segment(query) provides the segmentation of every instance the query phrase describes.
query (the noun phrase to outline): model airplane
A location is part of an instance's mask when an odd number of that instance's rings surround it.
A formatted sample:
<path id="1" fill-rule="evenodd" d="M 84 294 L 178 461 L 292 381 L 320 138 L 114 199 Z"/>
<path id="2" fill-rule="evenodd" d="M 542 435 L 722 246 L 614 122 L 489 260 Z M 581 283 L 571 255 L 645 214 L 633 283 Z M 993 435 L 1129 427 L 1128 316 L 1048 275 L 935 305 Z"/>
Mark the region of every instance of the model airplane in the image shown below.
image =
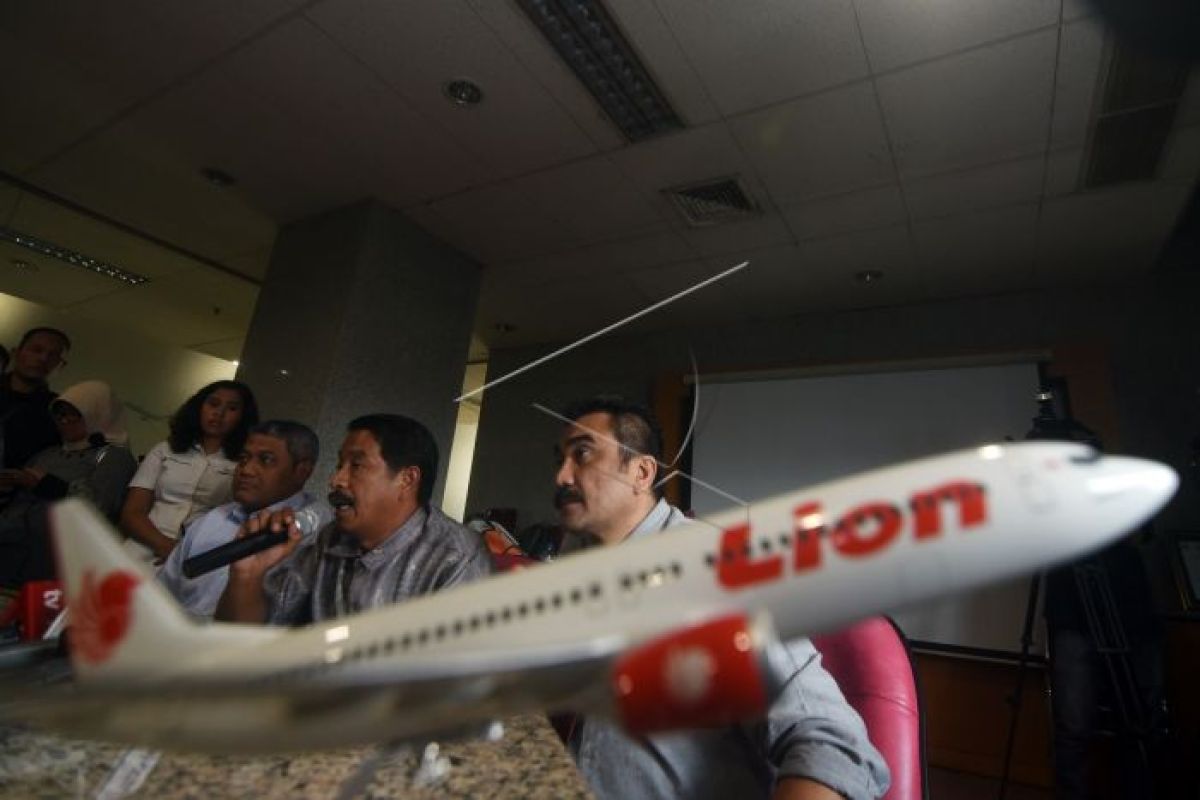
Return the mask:
<path id="1" fill-rule="evenodd" d="M 8 704 L 3 715 L 69 734 L 170 748 L 241 754 L 331 747 L 459 733 L 500 716 L 531 710 L 571 710 L 614 717 L 635 733 L 719 724 L 760 715 L 773 699 L 778 675 L 772 664 L 781 641 L 832 629 L 881 611 L 1027 573 L 1095 550 L 1140 524 L 1167 502 L 1178 482 L 1173 470 L 1150 461 L 1101 455 L 1083 446 L 1056 442 L 989 446 L 876 471 L 785 495 L 612 548 L 603 548 L 393 606 L 300 629 L 192 623 L 154 579 L 126 557 L 106 524 L 82 502 L 66 501 L 53 510 L 56 543 L 72 616 L 70 647 L 76 680 L 58 694 Z"/>

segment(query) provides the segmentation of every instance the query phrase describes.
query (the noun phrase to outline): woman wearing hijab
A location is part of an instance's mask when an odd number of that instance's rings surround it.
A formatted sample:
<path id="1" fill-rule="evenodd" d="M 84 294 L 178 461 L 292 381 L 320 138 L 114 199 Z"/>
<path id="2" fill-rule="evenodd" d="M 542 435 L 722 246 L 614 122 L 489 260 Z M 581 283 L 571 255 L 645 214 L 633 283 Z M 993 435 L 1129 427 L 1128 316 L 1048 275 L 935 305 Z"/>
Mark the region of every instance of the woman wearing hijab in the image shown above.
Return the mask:
<path id="1" fill-rule="evenodd" d="M 24 582 L 54 578 L 54 565 L 47 535 L 47 511 L 50 503 L 69 496 L 87 499 L 109 518 L 115 520 L 121 506 L 125 488 L 136 469 L 136 461 L 128 448 L 123 409 L 109 385 L 100 381 L 86 381 L 70 387 L 50 403 L 50 412 L 63 443 L 39 452 L 23 469 L 0 470 L 0 488 L 15 490 L 0 512 L 0 615 Z"/>

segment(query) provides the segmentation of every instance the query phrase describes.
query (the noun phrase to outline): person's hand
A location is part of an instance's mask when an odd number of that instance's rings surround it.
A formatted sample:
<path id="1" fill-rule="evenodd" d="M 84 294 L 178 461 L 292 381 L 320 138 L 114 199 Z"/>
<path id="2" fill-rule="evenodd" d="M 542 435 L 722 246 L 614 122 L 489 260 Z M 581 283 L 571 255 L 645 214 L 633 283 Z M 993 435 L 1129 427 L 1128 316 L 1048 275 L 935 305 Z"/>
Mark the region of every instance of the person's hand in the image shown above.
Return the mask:
<path id="1" fill-rule="evenodd" d="M 22 469 L 8 469 L 0 470 L 0 489 L 12 489 L 17 487 L 31 489 L 38 484 L 45 475 L 45 471 L 34 467 L 29 467 Z"/>
<path id="2" fill-rule="evenodd" d="M 19 469 L 0 469 L 0 491 L 9 491 L 17 487 L 16 478 L 23 471 Z"/>
<path id="3" fill-rule="evenodd" d="M 178 541 L 165 536 L 159 537 L 164 541 L 155 544 L 152 548 L 154 556 L 154 565 L 160 565 L 166 562 L 177 545 Z"/>
<path id="4" fill-rule="evenodd" d="M 288 541 L 233 562 L 230 566 L 231 574 L 239 578 L 257 578 L 291 554 L 300 543 L 302 536 L 291 509 L 286 508 L 273 511 L 262 511 L 252 516 L 240 527 L 236 538 L 240 539 L 286 531 L 288 535 Z"/>

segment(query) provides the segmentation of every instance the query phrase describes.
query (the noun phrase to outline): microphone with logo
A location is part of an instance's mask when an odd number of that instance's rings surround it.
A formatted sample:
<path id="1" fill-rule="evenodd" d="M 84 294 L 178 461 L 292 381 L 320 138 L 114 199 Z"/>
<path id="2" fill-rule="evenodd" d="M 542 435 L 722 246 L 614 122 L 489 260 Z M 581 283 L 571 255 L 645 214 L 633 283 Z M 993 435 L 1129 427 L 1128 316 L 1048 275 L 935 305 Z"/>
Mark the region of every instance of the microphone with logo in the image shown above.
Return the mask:
<path id="1" fill-rule="evenodd" d="M 233 541 L 187 559 L 182 563 L 182 574 L 188 578 L 195 578 L 277 545 L 285 543 L 288 539 L 288 531 L 265 533 Z M 303 536 L 308 536 L 320 528 L 322 523 L 320 515 L 314 508 L 304 508 L 294 513 L 294 522 Z"/>

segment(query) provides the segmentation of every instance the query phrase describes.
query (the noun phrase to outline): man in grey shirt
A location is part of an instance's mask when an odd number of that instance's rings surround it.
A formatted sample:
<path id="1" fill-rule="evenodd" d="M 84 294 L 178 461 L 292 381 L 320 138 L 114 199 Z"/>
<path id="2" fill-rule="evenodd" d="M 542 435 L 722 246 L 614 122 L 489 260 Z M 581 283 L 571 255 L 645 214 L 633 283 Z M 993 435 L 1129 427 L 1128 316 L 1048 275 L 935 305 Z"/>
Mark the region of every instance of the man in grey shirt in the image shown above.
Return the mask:
<path id="1" fill-rule="evenodd" d="M 773 798 L 777 800 L 867 799 L 882 796 L 891 782 L 886 763 L 869 741 L 861 718 L 846 702 L 832 677 L 821 667 L 820 656 L 807 638 L 787 643 L 792 671 L 782 692 L 763 719 L 736 726 L 632 738 L 617 727 L 597 718 L 576 719 L 568 735 L 568 747 L 593 791 L 601 798 Z M 656 496 L 661 439 L 657 425 L 647 410 L 617 398 L 601 397 L 575 404 L 564 415 L 574 422 L 565 426 L 558 445 L 555 505 L 566 534 L 563 552 L 618 544 L 627 539 L 649 535 L 685 521 L 683 514 Z"/>
<path id="2" fill-rule="evenodd" d="M 437 445 L 429 431 L 417 421 L 400 415 L 374 414 L 353 419 L 341 448 L 328 499 L 334 511 L 334 521 L 314 538 L 302 541 L 289 508 L 248 520 L 239 536 L 251 536 L 267 531 L 289 531 L 289 541 L 231 564 L 229 581 L 218 606 L 217 619 L 242 622 L 301 625 L 351 614 L 470 581 L 491 573 L 491 560 L 480 537 L 452 520 L 430 504 L 438 463 Z"/>

